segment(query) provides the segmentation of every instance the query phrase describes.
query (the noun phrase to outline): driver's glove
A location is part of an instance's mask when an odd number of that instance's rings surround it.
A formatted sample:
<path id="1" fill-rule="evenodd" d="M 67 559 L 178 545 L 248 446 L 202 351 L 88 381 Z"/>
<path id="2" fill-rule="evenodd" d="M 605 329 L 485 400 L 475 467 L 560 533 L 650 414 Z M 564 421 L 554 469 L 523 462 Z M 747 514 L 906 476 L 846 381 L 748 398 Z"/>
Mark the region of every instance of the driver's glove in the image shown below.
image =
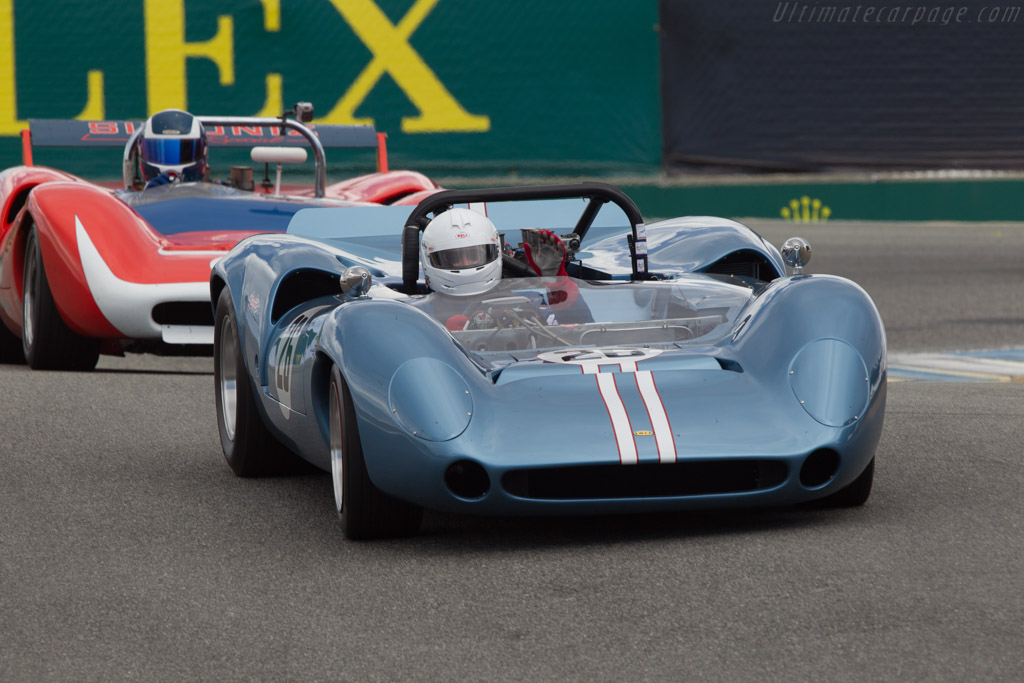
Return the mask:
<path id="1" fill-rule="evenodd" d="M 578 287 L 568 276 L 565 268 L 566 250 L 564 244 L 558 235 L 548 229 L 522 229 L 524 255 L 532 270 L 538 275 L 546 278 L 545 283 L 547 290 L 547 303 L 550 308 L 556 310 L 568 307 L 576 302 L 578 295 Z"/>
<path id="2" fill-rule="evenodd" d="M 527 261 L 532 270 L 539 276 L 563 276 L 567 274 L 565 268 L 566 249 L 560 237 L 552 231 L 545 229 L 522 229 L 523 247 Z"/>

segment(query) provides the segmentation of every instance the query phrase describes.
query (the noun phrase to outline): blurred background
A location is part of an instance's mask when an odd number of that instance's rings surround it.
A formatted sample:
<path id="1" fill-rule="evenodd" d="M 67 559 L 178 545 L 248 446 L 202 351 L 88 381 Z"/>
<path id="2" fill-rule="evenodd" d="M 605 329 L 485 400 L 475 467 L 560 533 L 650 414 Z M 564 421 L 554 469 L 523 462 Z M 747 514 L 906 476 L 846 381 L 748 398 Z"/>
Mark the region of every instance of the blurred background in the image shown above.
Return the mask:
<path id="1" fill-rule="evenodd" d="M 387 133 L 391 167 L 419 170 L 448 188 L 600 178 L 624 186 L 647 216 L 702 214 L 818 222 L 838 219 L 1023 220 L 1021 181 L 1024 176 L 1024 45 L 1021 6 L 978 2 L 892 6 L 875 0 L 791 2 L 760 0 L 520 0 L 135 0 L 113 3 L 88 0 L 0 0 L 0 162 L 5 167 L 22 163 L 20 132 L 32 118 L 139 120 L 162 108 L 178 107 L 199 115 L 277 115 L 300 99 L 314 103 L 317 123 L 368 123 Z M 118 150 L 37 150 L 34 161 L 98 179 L 120 177 Z M 329 181 L 373 170 L 373 152 L 328 150 Z"/>

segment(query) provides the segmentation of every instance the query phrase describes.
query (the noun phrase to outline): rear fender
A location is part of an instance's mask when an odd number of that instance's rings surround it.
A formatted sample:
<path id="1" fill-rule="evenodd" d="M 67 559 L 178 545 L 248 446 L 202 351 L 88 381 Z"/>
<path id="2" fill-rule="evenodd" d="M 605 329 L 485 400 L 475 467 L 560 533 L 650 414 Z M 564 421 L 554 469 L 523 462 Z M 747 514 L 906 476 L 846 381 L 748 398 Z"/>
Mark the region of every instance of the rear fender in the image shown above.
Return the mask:
<path id="1" fill-rule="evenodd" d="M 743 251 L 757 252 L 775 269 L 775 277 L 784 276 L 786 272 L 781 255 L 776 248 L 747 226 L 730 220 L 712 217 L 688 217 L 660 222 L 651 226 L 648 235 L 648 248 L 651 253 L 652 271 L 658 264 L 680 264 L 689 272 L 701 272 L 732 253 Z"/>
<path id="2" fill-rule="evenodd" d="M 412 171 L 400 170 L 396 171 L 374 173 L 357 177 L 333 184 L 326 189 L 326 196 L 345 200 L 389 204 L 412 194 L 439 189 L 437 185 L 423 174 Z"/>
<path id="3" fill-rule="evenodd" d="M 766 261 L 772 272 L 762 274 L 762 279 L 769 280 L 786 275 L 785 266 L 777 249 L 750 228 L 728 219 L 712 217 L 685 217 L 657 222 L 646 227 L 650 272 L 667 274 L 704 272 L 729 255 L 739 252 L 754 252 Z M 585 244 L 582 250 L 588 254 L 583 263 L 588 266 L 588 258 L 601 270 L 612 268 L 613 274 L 630 271 L 630 257 L 625 233 Z"/>

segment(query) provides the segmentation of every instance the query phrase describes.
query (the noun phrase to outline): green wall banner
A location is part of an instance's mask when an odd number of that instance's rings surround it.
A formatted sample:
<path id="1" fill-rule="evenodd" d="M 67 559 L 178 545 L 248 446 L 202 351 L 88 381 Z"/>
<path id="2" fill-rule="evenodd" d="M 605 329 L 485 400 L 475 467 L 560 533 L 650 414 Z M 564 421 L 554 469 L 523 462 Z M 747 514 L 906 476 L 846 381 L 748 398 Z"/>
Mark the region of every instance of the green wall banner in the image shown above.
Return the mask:
<path id="1" fill-rule="evenodd" d="M 183 108 L 200 115 L 277 115 L 298 100 L 314 102 L 317 124 L 372 124 L 388 134 L 392 165 L 434 172 L 475 173 L 657 171 L 661 156 L 657 0 L 612 0 L 484 2 L 477 0 L 143 0 L 106 3 L 78 0 L 0 0 L 0 150 L 5 166 L 19 162 L 16 136 L 30 118 L 139 119 L 164 108 Z"/>
<path id="2" fill-rule="evenodd" d="M 968 173 L 931 174 L 916 177 L 912 174 L 874 174 L 757 176 L 722 176 L 710 181 L 680 179 L 666 182 L 624 182 L 621 187 L 638 205 L 646 219 L 693 215 L 708 215 L 738 218 L 774 218 L 799 224 L 855 220 L 903 221 L 1024 221 L 1024 174 Z"/>

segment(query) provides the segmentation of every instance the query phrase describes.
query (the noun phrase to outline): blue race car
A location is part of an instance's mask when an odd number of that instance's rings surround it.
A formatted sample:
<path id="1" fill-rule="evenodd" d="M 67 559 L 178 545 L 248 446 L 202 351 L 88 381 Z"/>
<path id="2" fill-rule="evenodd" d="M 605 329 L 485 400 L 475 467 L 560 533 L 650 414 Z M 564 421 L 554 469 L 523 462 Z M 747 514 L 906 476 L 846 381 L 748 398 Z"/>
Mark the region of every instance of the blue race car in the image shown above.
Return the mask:
<path id="1" fill-rule="evenodd" d="M 886 348 L 882 320 L 867 293 L 843 277 L 803 274 L 811 247 L 797 237 L 778 250 L 742 224 L 720 218 L 683 217 L 646 225 L 636 205 L 617 188 L 597 183 L 439 192 L 414 207 L 317 208 L 298 211 L 285 234 L 248 237 L 216 264 L 210 280 L 215 312 L 215 397 L 221 442 L 228 464 L 240 477 L 281 473 L 295 454 L 332 474 L 337 513 L 348 538 L 367 538 L 415 534 L 424 509 L 497 515 L 587 514 L 790 504 L 813 501 L 839 506 L 863 505 L 870 493 L 886 397 Z M 432 217 L 459 205 L 484 212 L 501 233 L 503 267 L 498 285 L 479 295 L 460 298 L 458 314 L 424 283 L 419 265 L 420 235 Z M 542 278 L 524 264 L 523 253 L 539 228 L 562 237 L 565 275 Z"/>

